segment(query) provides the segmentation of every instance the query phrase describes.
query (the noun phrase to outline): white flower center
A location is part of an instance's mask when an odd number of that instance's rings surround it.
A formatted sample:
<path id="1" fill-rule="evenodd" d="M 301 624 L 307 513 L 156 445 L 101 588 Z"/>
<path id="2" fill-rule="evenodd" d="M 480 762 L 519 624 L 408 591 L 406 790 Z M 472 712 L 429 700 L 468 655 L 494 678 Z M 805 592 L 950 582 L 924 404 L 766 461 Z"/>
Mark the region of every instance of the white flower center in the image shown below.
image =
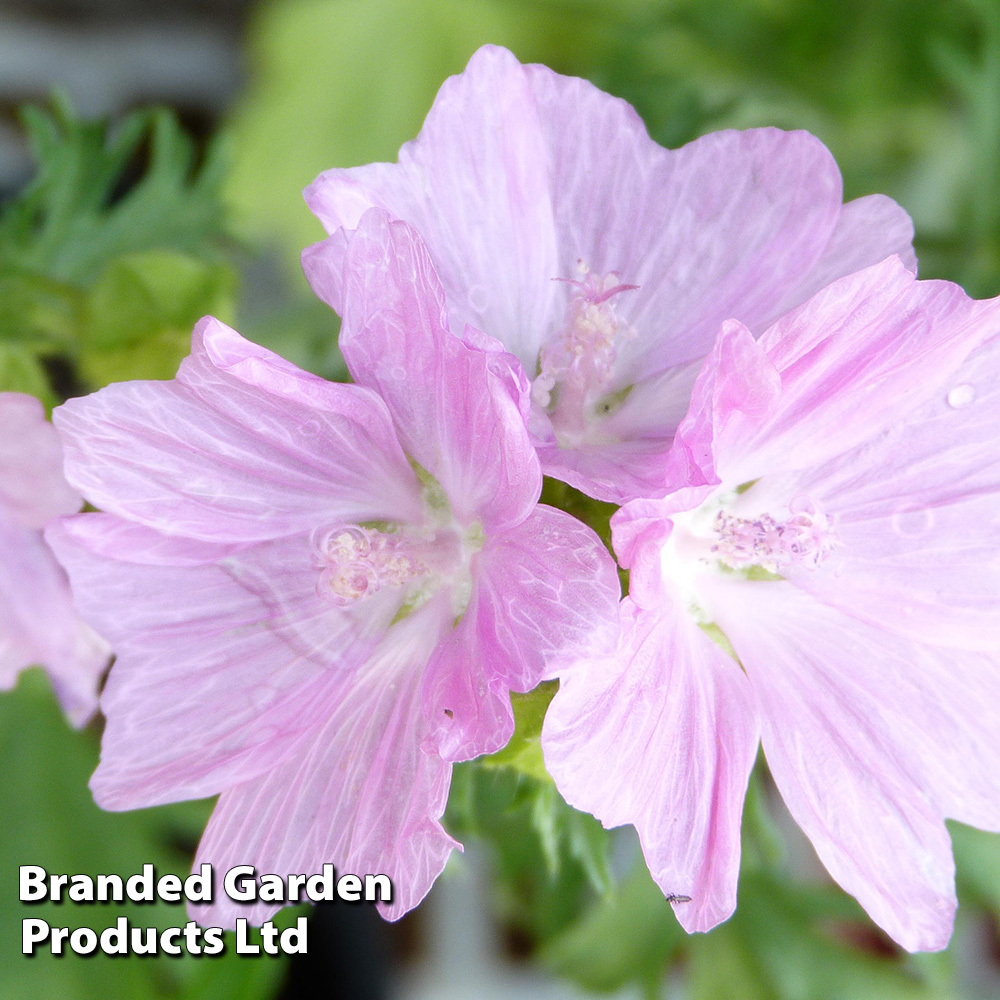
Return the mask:
<path id="1" fill-rule="evenodd" d="M 539 373 L 532 383 L 531 397 L 533 402 L 548 414 L 560 445 L 571 447 L 579 443 L 593 420 L 606 415 L 610 405 L 606 399 L 612 381 L 620 343 L 635 337 L 635 330 L 620 319 L 615 310 L 614 299 L 621 293 L 639 287 L 621 283 L 616 272 L 596 276 L 582 260 L 578 262 L 578 279 L 561 279 L 575 288 L 567 305 L 563 328 L 556 338 L 542 348 L 539 357 Z"/>

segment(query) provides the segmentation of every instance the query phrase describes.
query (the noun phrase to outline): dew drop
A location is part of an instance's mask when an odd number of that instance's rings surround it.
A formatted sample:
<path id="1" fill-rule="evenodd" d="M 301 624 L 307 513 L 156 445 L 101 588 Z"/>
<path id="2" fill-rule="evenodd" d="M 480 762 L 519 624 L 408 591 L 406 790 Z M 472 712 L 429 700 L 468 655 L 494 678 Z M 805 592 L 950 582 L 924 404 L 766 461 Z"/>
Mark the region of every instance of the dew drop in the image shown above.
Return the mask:
<path id="1" fill-rule="evenodd" d="M 390 373 L 392 379 L 396 381 L 404 381 L 406 376 L 405 369 L 401 366 L 394 366 Z"/>
<path id="2" fill-rule="evenodd" d="M 973 386 L 969 384 L 962 384 L 951 389 L 947 395 L 946 400 L 949 406 L 955 409 L 964 408 L 973 402 L 976 394 Z"/>
<path id="3" fill-rule="evenodd" d="M 319 432 L 320 426 L 318 421 L 314 420 L 308 420 L 301 425 L 300 429 L 300 433 L 306 436 L 314 436 Z"/>
<path id="4" fill-rule="evenodd" d="M 894 531 L 902 537 L 911 538 L 922 536 L 932 528 L 934 523 L 934 515 L 932 510 L 928 508 L 901 508 L 892 515 L 891 523 Z"/>
<path id="5" fill-rule="evenodd" d="M 467 300 L 469 305 L 472 310 L 478 313 L 484 312 L 488 305 L 488 295 L 486 287 L 480 284 L 474 284 L 469 289 L 467 295 Z"/>

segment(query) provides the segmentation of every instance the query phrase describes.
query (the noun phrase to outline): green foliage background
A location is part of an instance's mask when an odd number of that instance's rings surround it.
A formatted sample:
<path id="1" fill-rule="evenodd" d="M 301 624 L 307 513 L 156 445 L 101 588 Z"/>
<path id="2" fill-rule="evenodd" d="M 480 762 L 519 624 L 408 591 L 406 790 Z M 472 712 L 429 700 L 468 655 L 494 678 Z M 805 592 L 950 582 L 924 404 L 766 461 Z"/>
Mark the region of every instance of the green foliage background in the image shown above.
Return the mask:
<path id="1" fill-rule="evenodd" d="M 280 0 L 259 5 L 247 42 L 251 82 L 207 155 L 200 156 L 167 109 L 144 110 L 111 125 L 78 121 L 65 98 L 24 114 L 39 167 L 31 186 L 0 212 L 0 388 L 32 392 L 48 403 L 119 379 L 171 377 L 197 317 L 211 311 L 294 361 L 329 377 L 344 377 L 335 347 L 336 318 L 310 295 L 297 264 L 301 248 L 324 235 L 301 201 L 301 189 L 325 168 L 394 158 L 400 144 L 415 135 L 439 85 L 486 41 L 507 45 L 521 58 L 585 77 L 634 103 L 657 142 L 674 147 L 712 129 L 764 125 L 810 129 L 830 147 L 842 168 L 847 199 L 880 190 L 901 202 L 915 219 L 921 276 L 953 279 L 981 298 L 1000 293 L 1000 4 L 994 0 L 727 0 Z M 953 826 L 961 904 L 956 943 L 942 956 L 903 956 L 872 928 L 854 902 L 827 883 L 797 877 L 764 773 L 755 776 L 745 822 L 745 860 L 737 915 L 713 933 L 688 939 L 625 840 L 613 845 L 597 824 L 562 803 L 540 765 L 537 734 L 550 690 L 519 701 L 516 740 L 495 759 L 458 768 L 446 822 L 458 836 L 486 841 L 495 861 L 495 904 L 499 919 L 526 935 L 538 963 L 587 989 L 609 993 L 627 985 L 657 997 L 668 974 L 694 1000 L 984 999 L 988 994 L 961 958 L 984 928 L 995 940 L 1000 911 L 1000 838 Z M 267 997 L 283 975 L 280 963 L 254 961 L 19 959 L 19 919 L 42 911 L 8 906 L 18 863 L 35 862 L 59 872 L 138 871 L 144 860 L 183 874 L 209 806 L 203 802 L 119 816 L 100 812 L 84 786 L 97 758 L 98 727 L 77 734 L 65 727 L 40 672 L 0 698 L 0 753 L 4 762 L 0 995 L 21 998 Z M 604 530 L 608 513 L 550 483 L 563 503 Z M 177 911 L 160 906 L 140 913 L 141 923 L 174 924 Z M 66 907 L 51 913 L 52 922 L 93 921 L 93 914 Z"/>

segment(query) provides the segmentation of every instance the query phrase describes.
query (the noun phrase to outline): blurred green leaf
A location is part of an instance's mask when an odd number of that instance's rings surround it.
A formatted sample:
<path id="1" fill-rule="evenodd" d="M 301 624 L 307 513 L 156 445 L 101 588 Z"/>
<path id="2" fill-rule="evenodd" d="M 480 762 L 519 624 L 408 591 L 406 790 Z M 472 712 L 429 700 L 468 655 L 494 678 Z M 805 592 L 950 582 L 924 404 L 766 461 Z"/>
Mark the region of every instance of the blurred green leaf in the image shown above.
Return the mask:
<path id="1" fill-rule="evenodd" d="M 19 865 L 40 864 L 51 874 L 118 873 L 124 877 L 141 872 L 143 863 L 153 863 L 157 876 L 170 872 L 186 876 L 191 858 L 174 844 L 179 833 L 204 823 L 207 805 L 199 803 L 125 813 L 104 813 L 93 801 L 86 783 L 97 762 L 97 746 L 90 733 L 69 730 L 41 671 L 27 671 L 16 689 L 0 698 L 0 755 L 6 762 L 3 797 L 4 819 L 0 833 L 0 868 L 4 873 L 6 907 L 0 926 L 0 996 L 28 1000 L 86 1000 L 224 997 L 264 1000 L 282 974 L 282 962 L 236 957 L 231 944 L 223 957 L 172 957 L 52 956 L 43 945 L 32 958 L 21 954 L 21 919 L 44 918 L 52 926 L 89 927 L 99 932 L 124 915 L 133 927 L 181 927 L 189 920 L 182 903 L 19 904 L 15 887 Z"/>
<path id="2" fill-rule="evenodd" d="M 224 320 L 231 317 L 237 277 L 227 264 L 206 262 L 172 250 L 151 250 L 118 258 L 106 267 L 84 301 L 81 339 L 80 372 L 90 381 L 99 385 L 111 379 L 172 378 L 181 359 L 189 352 L 192 326 L 201 317 L 210 313 Z"/>
<path id="3" fill-rule="evenodd" d="M 610 884 L 608 857 L 608 834 L 593 817 L 576 812 L 561 799 L 551 780 L 541 781 L 508 767 L 484 766 L 480 760 L 456 766 L 444 824 L 458 838 L 475 837 L 486 842 L 492 850 L 496 879 L 495 901 L 501 918 L 529 933 L 536 942 L 543 942 L 574 920 L 595 892 L 606 892 Z"/>
<path id="4" fill-rule="evenodd" d="M 213 147 L 205 163 L 195 171 L 195 148 L 168 109 L 134 111 L 113 132 L 104 121 L 79 120 L 65 99 L 56 94 L 51 113 L 36 107 L 25 108 L 23 117 L 37 165 L 35 180 L 0 215 L 0 271 L 18 269 L 81 287 L 93 281 L 112 258 L 152 248 L 170 249 L 204 256 L 223 231 L 223 213 L 219 195 L 224 165 L 221 147 Z M 141 171 L 130 184 L 129 170 Z M 141 159 L 144 144 L 149 148 L 144 164 Z"/>
<path id="5" fill-rule="evenodd" d="M 32 183 L 0 212 L 0 345 L 13 351 L 9 365 L 21 383 L 52 404 L 60 393 L 83 390 L 77 379 L 98 387 L 112 379 L 170 377 L 188 348 L 192 322 L 213 309 L 231 315 L 236 277 L 221 255 L 225 240 L 221 188 L 223 161 L 219 144 L 212 147 L 205 162 L 196 168 L 195 146 L 167 109 L 135 111 L 112 130 L 106 122 L 79 120 L 63 97 L 56 95 L 51 112 L 29 106 L 23 116 L 38 168 Z M 42 363 L 52 357 L 69 363 L 70 386 L 51 387 Z"/>
<path id="6" fill-rule="evenodd" d="M 761 871 L 743 874 L 736 913 L 729 921 L 708 934 L 690 938 L 691 1000 L 922 1000 L 954 1000 L 956 991 L 949 962 L 927 961 L 900 953 L 881 933 L 875 931 L 852 899 L 833 887 L 805 887 Z"/>
<path id="7" fill-rule="evenodd" d="M 511 693 L 511 701 L 515 719 L 515 729 L 509 743 L 499 751 L 479 761 L 483 767 L 509 767 L 544 783 L 551 783 L 551 779 L 545 769 L 542 755 L 540 737 L 546 709 L 558 689 L 558 683 L 553 681 L 541 684 L 526 694 Z"/>
<path id="8" fill-rule="evenodd" d="M 650 992 L 661 979 L 672 956 L 686 938 L 661 890 L 654 884 L 640 856 L 629 876 L 605 897 L 596 901 L 579 920 L 546 943 L 540 954 L 541 961 L 557 974 L 571 980 L 586 989 L 601 992 L 613 992 L 636 982 Z"/>
<path id="9" fill-rule="evenodd" d="M 957 869 L 957 878 L 960 894 L 969 896 L 981 905 L 1000 916 L 1000 836 L 954 822 L 949 822 Z"/>
<path id="10" fill-rule="evenodd" d="M 56 402 L 49 385 L 48 378 L 34 353 L 25 346 L 17 344 L 5 344 L 0 341 L 0 391 L 10 391 L 26 393 L 38 397 L 49 409 Z"/>

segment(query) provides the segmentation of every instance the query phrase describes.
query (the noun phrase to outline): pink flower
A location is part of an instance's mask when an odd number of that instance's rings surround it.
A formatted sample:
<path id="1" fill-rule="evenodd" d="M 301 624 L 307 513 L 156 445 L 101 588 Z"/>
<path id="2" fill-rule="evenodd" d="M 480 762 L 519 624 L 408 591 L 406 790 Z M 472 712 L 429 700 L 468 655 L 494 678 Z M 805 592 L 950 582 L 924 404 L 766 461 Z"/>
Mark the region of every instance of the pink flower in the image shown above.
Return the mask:
<path id="1" fill-rule="evenodd" d="M 523 66 L 505 49 L 488 46 L 475 53 L 465 73 L 444 82 L 418 139 L 402 147 L 398 163 L 326 171 L 306 192 L 306 200 L 329 232 L 354 227 L 365 209 L 375 205 L 414 225 L 428 244 L 447 293 L 453 332 L 460 335 L 466 323 L 504 342 L 532 383 L 531 427 L 544 471 L 596 497 L 617 502 L 662 493 L 664 456 L 687 404 L 696 373 L 722 321 L 737 316 L 756 334 L 828 282 L 898 253 L 915 269 L 910 219 L 890 198 L 870 196 L 842 205 L 841 177 L 828 150 L 811 134 L 765 129 L 711 133 L 674 152 L 654 144 L 632 107 L 580 79 L 564 77 L 538 65 Z M 340 311 L 339 268 L 328 263 L 329 243 L 307 248 L 303 262 L 315 292 Z"/>
<path id="2" fill-rule="evenodd" d="M 897 260 L 890 260 L 831 285 L 769 329 L 757 342 L 739 322 L 726 323 L 695 384 L 690 412 L 680 426 L 669 463 L 670 496 L 626 504 L 613 519 L 615 550 L 631 572 L 631 596 L 622 603 L 623 644 L 616 662 L 582 663 L 565 673 L 542 732 L 546 763 L 569 803 L 595 813 L 606 825 L 635 824 L 653 877 L 665 892 L 692 897 L 675 909 L 687 930 L 708 930 L 735 909 L 742 801 L 760 740 L 780 794 L 830 873 L 907 950 L 943 948 L 949 939 L 955 906 L 951 847 L 944 816 L 990 830 L 1000 830 L 1000 488 L 1000 339 L 1000 300 L 975 302 L 946 282 L 916 282 Z"/>
<path id="3" fill-rule="evenodd" d="M 66 714 L 74 725 L 83 725 L 96 711 L 100 678 L 111 654 L 108 646 L 76 616 L 67 578 L 42 537 L 42 527 L 50 518 L 77 511 L 83 503 L 63 477 L 61 446 L 54 428 L 46 421 L 43 405 L 32 396 L 9 392 L 0 394 L 0 548 L 4 553 L 0 565 L 0 689 L 12 689 L 21 670 L 34 664 L 44 665 Z"/>
<path id="4" fill-rule="evenodd" d="M 71 480 L 104 512 L 66 519 L 48 531 L 79 591 L 88 617 L 111 637 L 119 655 L 101 702 L 108 724 L 92 789 L 103 807 L 124 809 L 221 793 L 196 858 L 221 870 L 253 863 L 259 873 L 304 874 L 332 861 L 340 872 L 389 874 L 396 894 L 387 914 L 395 919 L 421 901 L 456 844 L 440 825 L 453 762 L 500 749 L 513 732 L 509 690 L 527 691 L 569 658 L 610 650 L 617 638 L 618 583 L 612 560 L 593 532 L 563 512 L 537 504 L 542 476 L 518 406 L 524 388 L 511 383 L 501 353 L 469 346 L 447 333 L 444 296 L 423 245 L 411 229 L 373 211 L 346 248 L 342 348 L 357 385 L 332 384 L 300 370 L 209 317 L 196 327 L 192 352 L 173 381 L 117 384 L 57 410 Z M 230 925 L 241 914 L 259 922 L 277 907 L 260 904 L 242 910 L 221 895 L 198 919 Z"/>

